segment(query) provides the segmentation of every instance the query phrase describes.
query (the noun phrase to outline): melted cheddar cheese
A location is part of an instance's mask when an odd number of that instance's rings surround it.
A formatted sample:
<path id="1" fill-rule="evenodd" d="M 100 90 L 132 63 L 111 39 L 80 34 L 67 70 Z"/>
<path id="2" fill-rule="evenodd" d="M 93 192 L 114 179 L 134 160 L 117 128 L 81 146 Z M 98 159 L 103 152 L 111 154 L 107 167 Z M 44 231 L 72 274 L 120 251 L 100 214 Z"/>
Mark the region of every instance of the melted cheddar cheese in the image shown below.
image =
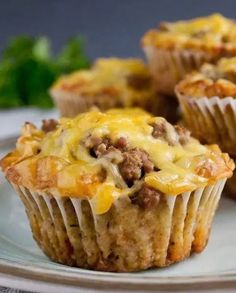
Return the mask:
<path id="1" fill-rule="evenodd" d="M 57 80 L 51 89 L 52 96 L 56 96 L 58 92 L 73 93 L 81 96 L 85 98 L 94 97 L 94 96 L 98 99 L 104 95 L 107 95 L 114 99 L 118 99 L 119 98 L 121 106 L 127 107 L 131 107 L 138 101 L 148 99 L 155 94 L 148 69 L 142 61 L 138 59 L 129 59 L 107 58 L 101 58 L 96 61 L 91 69 L 77 71 L 65 76 L 63 76 Z"/>
<path id="2" fill-rule="evenodd" d="M 95 210 L 99 214 L 106 212 L 118 197 L 133 194 L 143 182 L 165 194 L 176 196 L 186 191 L 191 191 L 214 182 L 220 178 L 225 178 L 231 176 L 234 166 L 227 154 L 223 154 L 217 146 L 204 146 L 191 137 L 186 144 L 181 144 L 176 129 L 163 118 L 159 117 L 154 117 L 139 109 L 115 110 L 104 113 L 93 111 L 78 115 L 75 119 L 64 118 L 60 119 L 57 129 L 46 134 L 32 126 L 28 125 L 24 128 L 21 136 L 18 140 L 16 150 L 1 160 L 1 165 L 10 181 L 16 184 L 25 186 L 31 189 L 49 192 L 58 192 L 59 196 L 85 197 L 90 198 Z M 125 138 L 130 149 L 136 148 L 146 151 L 156 170 L 149 173 L 129 188 L 119 173 L 118 165 L 114 160 L 115 153 L 110 153 L 100 157 L 93 157 L 86 146 L 86 142 L 91 137 L 109 137 L 114 144 L 120 137 Z M 153 127 L 155 123 L 165 125 L 165 137 L 153 137 Z M 115 158 L 118 162 L 121 158 Z"/>
<path id="3" fill-rule="evenodd" d="M 205 49 L 217 49 L 216 53 L 222 49 L 235 52 L 236 47 L 236 25 L 234 21 L 226 18 L 219 14 L 214 14 L 206 17 L 202 17 L 185 21 L 179 21 L 171 23 L 167 22 L 161 23 L 160 28 L 151 30 L 145 34 L 142 41 L 144 46 L 156 46 L 161 48 L 174 49 L 182 48 Z"/>
<path id="4" fill-rule="evenodd" d="M 209 98 L 217 96 L 221 98 L 230 97 L 236 98 L 236 57 L 231 58 L 221 58 L 215 65 L 211 64 L 204 64 L 199 70 L 188 75 L 178 84 L 176 88 L 178 92 L 187 96 L 192 97 L 198 98 L 207 97 Z"/>
<path id="5" fill-rule="evenodd" d="M 231 57 L 233 58 L 223 58 L 219 60 L 217 64 L 214 68 L 215 68 L 215 70 L 224 76 L 228 73 L 232 73 L 236 74 L 236 57 Z"/>

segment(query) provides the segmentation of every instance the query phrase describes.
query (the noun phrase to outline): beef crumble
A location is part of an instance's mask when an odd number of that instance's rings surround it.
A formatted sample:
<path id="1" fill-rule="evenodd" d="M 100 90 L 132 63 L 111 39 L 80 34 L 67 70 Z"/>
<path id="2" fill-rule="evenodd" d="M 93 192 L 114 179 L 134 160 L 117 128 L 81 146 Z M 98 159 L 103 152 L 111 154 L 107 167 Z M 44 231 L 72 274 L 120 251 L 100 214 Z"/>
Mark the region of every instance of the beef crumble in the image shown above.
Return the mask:
<path id="1" fill-rule="evenodd" d="M 175 131 L 177 135 L 177 137 L 172 138 L 168 135 L 168 131 L 165 120 L 164 122 L 150 124 L 153 128 L 152 132 L 152 136 L 155 138 L 160 138 L 164 139 L 171 145 L 175 145 L 178 143 L 182 144 L 180 145 L 184 145 L 189 142 L 190 136 L 190 132 L 185 128 L 179 125 L 175 125 L 174 128 Z"/>
<path id="2" fill-rule="evenodd" d="M 118 149 L 123 151 L 127 150 L 128 145 L 127 141 L 124 137 L 120 137 L 117 141 L 115 145 Z"/>
<path id="3" fill-rule="evenodd" d="M 117 140 L 116 143 L 112 144 L 110 139 L 106 137 L 103 138 L 91 137 L 86 141 L 86 145 L 90 150 L 90 154 L 95 157 L 99 158 L 103 156 L 107 155 L 113 152 L 118 154 L 121 159 L 120 161 L 115 160 L 118 165 L 120 173 L 122 177 L 126 182 L 128 186 L 132 186 L 135 180 L 139 180 L 141 178 L 146 174 L 154 170 L 154 165 L 149 158 L 149 155 L 143 150 L 136 148 L 128 149 L 128 143 L 126 139 L 122 137 Z"/>
<path id="4" fill-rule="evenodd" d="M 184 145 L 188 143 L 190 139 L 190 131 L 188 130 L 184 127 L 179 125 L 176 125 L 174 126 L 176 131 L 179 136 L 179 140 L 180 144 Z"/>
<path id="5" fill-rule="evenodd" d="M 117 150 L 122 152 L 126 150 L 127 148 L 127 141 L 125 138 L 121 137 L 119 138 L 115 144 L 112 144 L 111 139 L 107 137 L 99 138 L 101 137 L 90 136 L 85 142 L 85 146 L 90 149 L 90 152 L 92 156 L 96 157 L 100 157 L 112 151 L 116 151 Z"/>
<path id="6" fill-rule="evenodd" d="M 132 196 L 130 197 L 131 203 L 139 206 L 140 208 L 145 209 L 149 209 L 153 208 L 157 206 L 160 200 L 160 196 L 163 194 L 161 192 L 154 189 L 145 184 L 143 184 L 140 190 Z"/>
<path id="7" fill-rule="evenodd" d="M 42 125 L 41 129 L 46 133 L 50 132 L 51 131 L 55 130 L 58 124 L 58 121 L 54 119 L 45 119 L 47 120 L 42 120 Z"/>
<path id="8" fill-rule="evenodd" d="M 120 163 L 119 168 L 121 174 L 123 178 L 128 184 L 128 185 L 132 184 L 135 180 L 139 180 L 145 173 L 148 173 L 154 170 L 154 165 L 150 160 L 148 154 L 144 151 L 136 148 L 123 152 L 123 162 Z"/>
<path id="9" fill-rule="evenodd" d="M 160 122 L 162 123 L 154 123 L 150 125 L 153 127 L 152 136 L 155 138 L 162 138 L 163 136 L 163 139 L 166 135 L 167 131 L 166 127 L 165 122 Z"/>
<path id="10" fill-rule="evenodd" d="M 102 138 L 104 139 L 97 140 L 96 144 L 93 146 L 93 150 L 96 156 L 96 157 L 100 157 L 108 152 L 108 150 L 112 147 L 111 142 L 109 138 Z"/>

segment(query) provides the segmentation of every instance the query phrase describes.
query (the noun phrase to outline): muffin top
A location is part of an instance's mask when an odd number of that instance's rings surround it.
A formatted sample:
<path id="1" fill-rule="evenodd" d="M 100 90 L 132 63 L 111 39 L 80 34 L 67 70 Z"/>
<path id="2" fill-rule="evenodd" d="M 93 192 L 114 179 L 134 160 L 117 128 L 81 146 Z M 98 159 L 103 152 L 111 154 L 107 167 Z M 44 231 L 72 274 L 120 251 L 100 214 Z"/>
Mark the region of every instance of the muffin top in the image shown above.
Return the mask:
<path id="1" fill-rule="evenodd" d="M 148 98 L 154 91 L 151 77 L 147 68 L 141 59 L 129 59 L 107 58 L 101 58 L 95 62 L 91 69 L 81 70 L 72 73 L 62 77 L 52 86 L 51 91 L 52 96 L 58 92 L 63 92 L 80 95 L 84 97 L 103 96 L 104 94 L 115 98 L 119 97 L 121 106 L 132 107 L 136 99 L 144 99 L 146 95 Z"/>
<path id="2" fill-rule="evenodd" d="M 23 126 L 21 135 L 16 143 L 16 149 L 1 160 L 0 164 L 10 182 L 36 191 L 57 194 L 61 196 L 67 196 L 85 198 L 90 198 L 97 214 L 101 214 L 107 211 L 118 197 L 129 195 L 133 202 L 145 208 L 152 206 L 156 198 L 162 194 L 177 195 L 187 191 L 191 191 L 215 182 L 221 178 L 231 177 L 234 164 L 227 154 L 222 153 L 216 145 L 206 146 L 202 145 L 196 140 L 190 137 L 189 131 L 179 126 L 173 126 L 161 117 L 154 117 L 139 109 L 116 109 L 105 112 L 93 111 L 78 115 L 75 119 L 61 118 L 58 123 L 52 120 L 44 121 L 42 129 L 37 129 L 34 125 L 27 123 Z"/>
<path id="3" fill-rule="evenodd" d="M 162 22 L 157 29 L 152 29 L 145 34 L 142 40 L 143 46 L 154 46 L 167 49 L 196 49 L 209 50 L 213 53 L 219 53 L 223 51 L 224 53 L 233 54 L 236 52 L 236 25 L 234 21 L 226 18 L 219 14 L 215 14 L 186 21 L 168 22 Z"/>
<path id="4" fill-rule="evenodd" d="M 205 64 L 197 71 L 190 74 L 186 76 L 184 80 L 179 83 L 176 87 L 176 91 L 181 94 L 196 98 L 208 97 L 209 98 L 216 96 L 222 98 L 231 97 L 236 98 L 236 57 L 231 58 L 224 58 L 220 59 L 216 65 L 209 64 Z"/>

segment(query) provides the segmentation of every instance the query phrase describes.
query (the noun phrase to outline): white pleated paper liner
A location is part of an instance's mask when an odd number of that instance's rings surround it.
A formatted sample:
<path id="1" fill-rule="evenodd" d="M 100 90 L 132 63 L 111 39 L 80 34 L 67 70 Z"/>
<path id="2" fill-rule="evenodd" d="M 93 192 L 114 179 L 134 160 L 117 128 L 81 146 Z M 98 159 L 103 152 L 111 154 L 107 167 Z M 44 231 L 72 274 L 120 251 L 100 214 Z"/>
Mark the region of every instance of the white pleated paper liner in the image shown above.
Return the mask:
<path id="1" fill-rule="evenodd" d="M 77 93 L 72 93 L 64 91 L 56 90 L 52 90 L 51 95 L 53 99 L 55 105 L 59 110 L 62 117 L 74 117 L 79 114 L 86 112 L 92 109 L 92 108 L 96 108 L 102 111 L 106 111 L 113 108 L 124 108 L 126 103 L 125 104 L 125 99 L 131 98 L 127 96 L 119 97 L 121 96 L 114 97 L 108 94 L 101 94 L 92 96 L 84 96 Z M 160 108 L 163 107 L 163 97 L 153 94 L 148 97 L 141 98 L 137 100 L 134 99 L 131 106 L 134 107 L 139 107 L 145 110 L 150 112 L 155 115 L 158 114 L 158 115 L 168 113 L 168 115 L 171 110 L 173 113 L 173 102 L 171 105 L 171 109 L 169 109 L 166 104 L 163 110 Z"/>
<path id="2" fill-rule="evenodd" d="M 88 111 L 93 107 L 96 107 L 103 111 L 110 109 L 117 106 L 119 102 L 114 98 L 112 99 L 110 95 L 106 95 L 106 94 L 98 96 L 84 96 L 79 94 L 62 91 L 58 90 L 53 90 L 55 91 L 51 91 L 51 95 L 56 106 L 59 109 L 61 116 L 66 117 L 74 117 L 79 114 Z"/>
<path id="3" fill-rule="evenodd" d="M 219 98 L 217 96 L 209 98 L 205 97 L 199 98 L 189 97 L 184 95 L 177 92 L 177 94 L 180 104 L 181 109 L 186 126 L 191 130 L 193 136 L 197 137 L 200 140 L 205 143 L 212 144 L 217 143 L 223 151 L 227 152 L 232 155 L 236 155 L 236 100 L 232 97 Z"/>
<path id="4" fill-rule="evenodd" d="M 207 244 L 212 222 L 226 179 L 221 179 L 216 184 L 200 188 L 192 192 L 186 192 L 178 196 L 168 195 L 161 196 L 159 204 L 148 211 L 132 203 L 129 197 L 122 197 L 115 201 L 109 211 L 101 215 L 97 215 L 94 211 L 92 203 L 89 199 L 81 199 L 69 197 L 61 197 L 57 195 L 34 192 L 21 186 L 13 185 L 24 203 L 34 238 L 46 255 L 54 261 L 64 264 L 84 268 L 109 271 L 138 271 L 153 267 L 162 267 L 185 259 L 193 252 L 201 252 Z"/>
<path id="5" fill-rule="evenodd" d="M 206 62 L 210 62 L 213 58 L 210 54 L 203 51 L 197 50 L 178 49 L 172 50 L 165 49 L 159 48 L 152 46 L 146 46 L 143 48 L 148 61 L 149 67 L 155 81 L 156 89 L 157 87 L 158 92 L 169 95 L 174 95 L 174 89 L 176 84 L 188 73 L 196 69 L 200 68 L 202 64 Z"/>

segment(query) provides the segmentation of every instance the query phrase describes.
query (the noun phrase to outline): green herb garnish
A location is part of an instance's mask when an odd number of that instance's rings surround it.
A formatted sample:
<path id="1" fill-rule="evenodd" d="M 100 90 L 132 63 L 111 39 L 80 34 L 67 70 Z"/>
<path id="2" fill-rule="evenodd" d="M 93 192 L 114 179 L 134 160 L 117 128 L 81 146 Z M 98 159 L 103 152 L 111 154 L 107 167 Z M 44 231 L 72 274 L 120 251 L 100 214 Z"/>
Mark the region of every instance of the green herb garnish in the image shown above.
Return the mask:
<path id="1" fill-rule="evenodd" d="M 51 107 L 53 105 L 48 93 L 48 89 L 52 84 L 60 75 L 76 70 L 89 67 L 89 62 L 84 50 L 84 46 L 82 38 L 71 38 L 68 42 L 57 56 L 52 57 L 50 40 L 45 37 L 36 38 L 25 36 L 21 36 L 12 39 L 4 50 L 0 62 L 0 107 L 15 107 L 29 105 L 45 108 Z"/>

